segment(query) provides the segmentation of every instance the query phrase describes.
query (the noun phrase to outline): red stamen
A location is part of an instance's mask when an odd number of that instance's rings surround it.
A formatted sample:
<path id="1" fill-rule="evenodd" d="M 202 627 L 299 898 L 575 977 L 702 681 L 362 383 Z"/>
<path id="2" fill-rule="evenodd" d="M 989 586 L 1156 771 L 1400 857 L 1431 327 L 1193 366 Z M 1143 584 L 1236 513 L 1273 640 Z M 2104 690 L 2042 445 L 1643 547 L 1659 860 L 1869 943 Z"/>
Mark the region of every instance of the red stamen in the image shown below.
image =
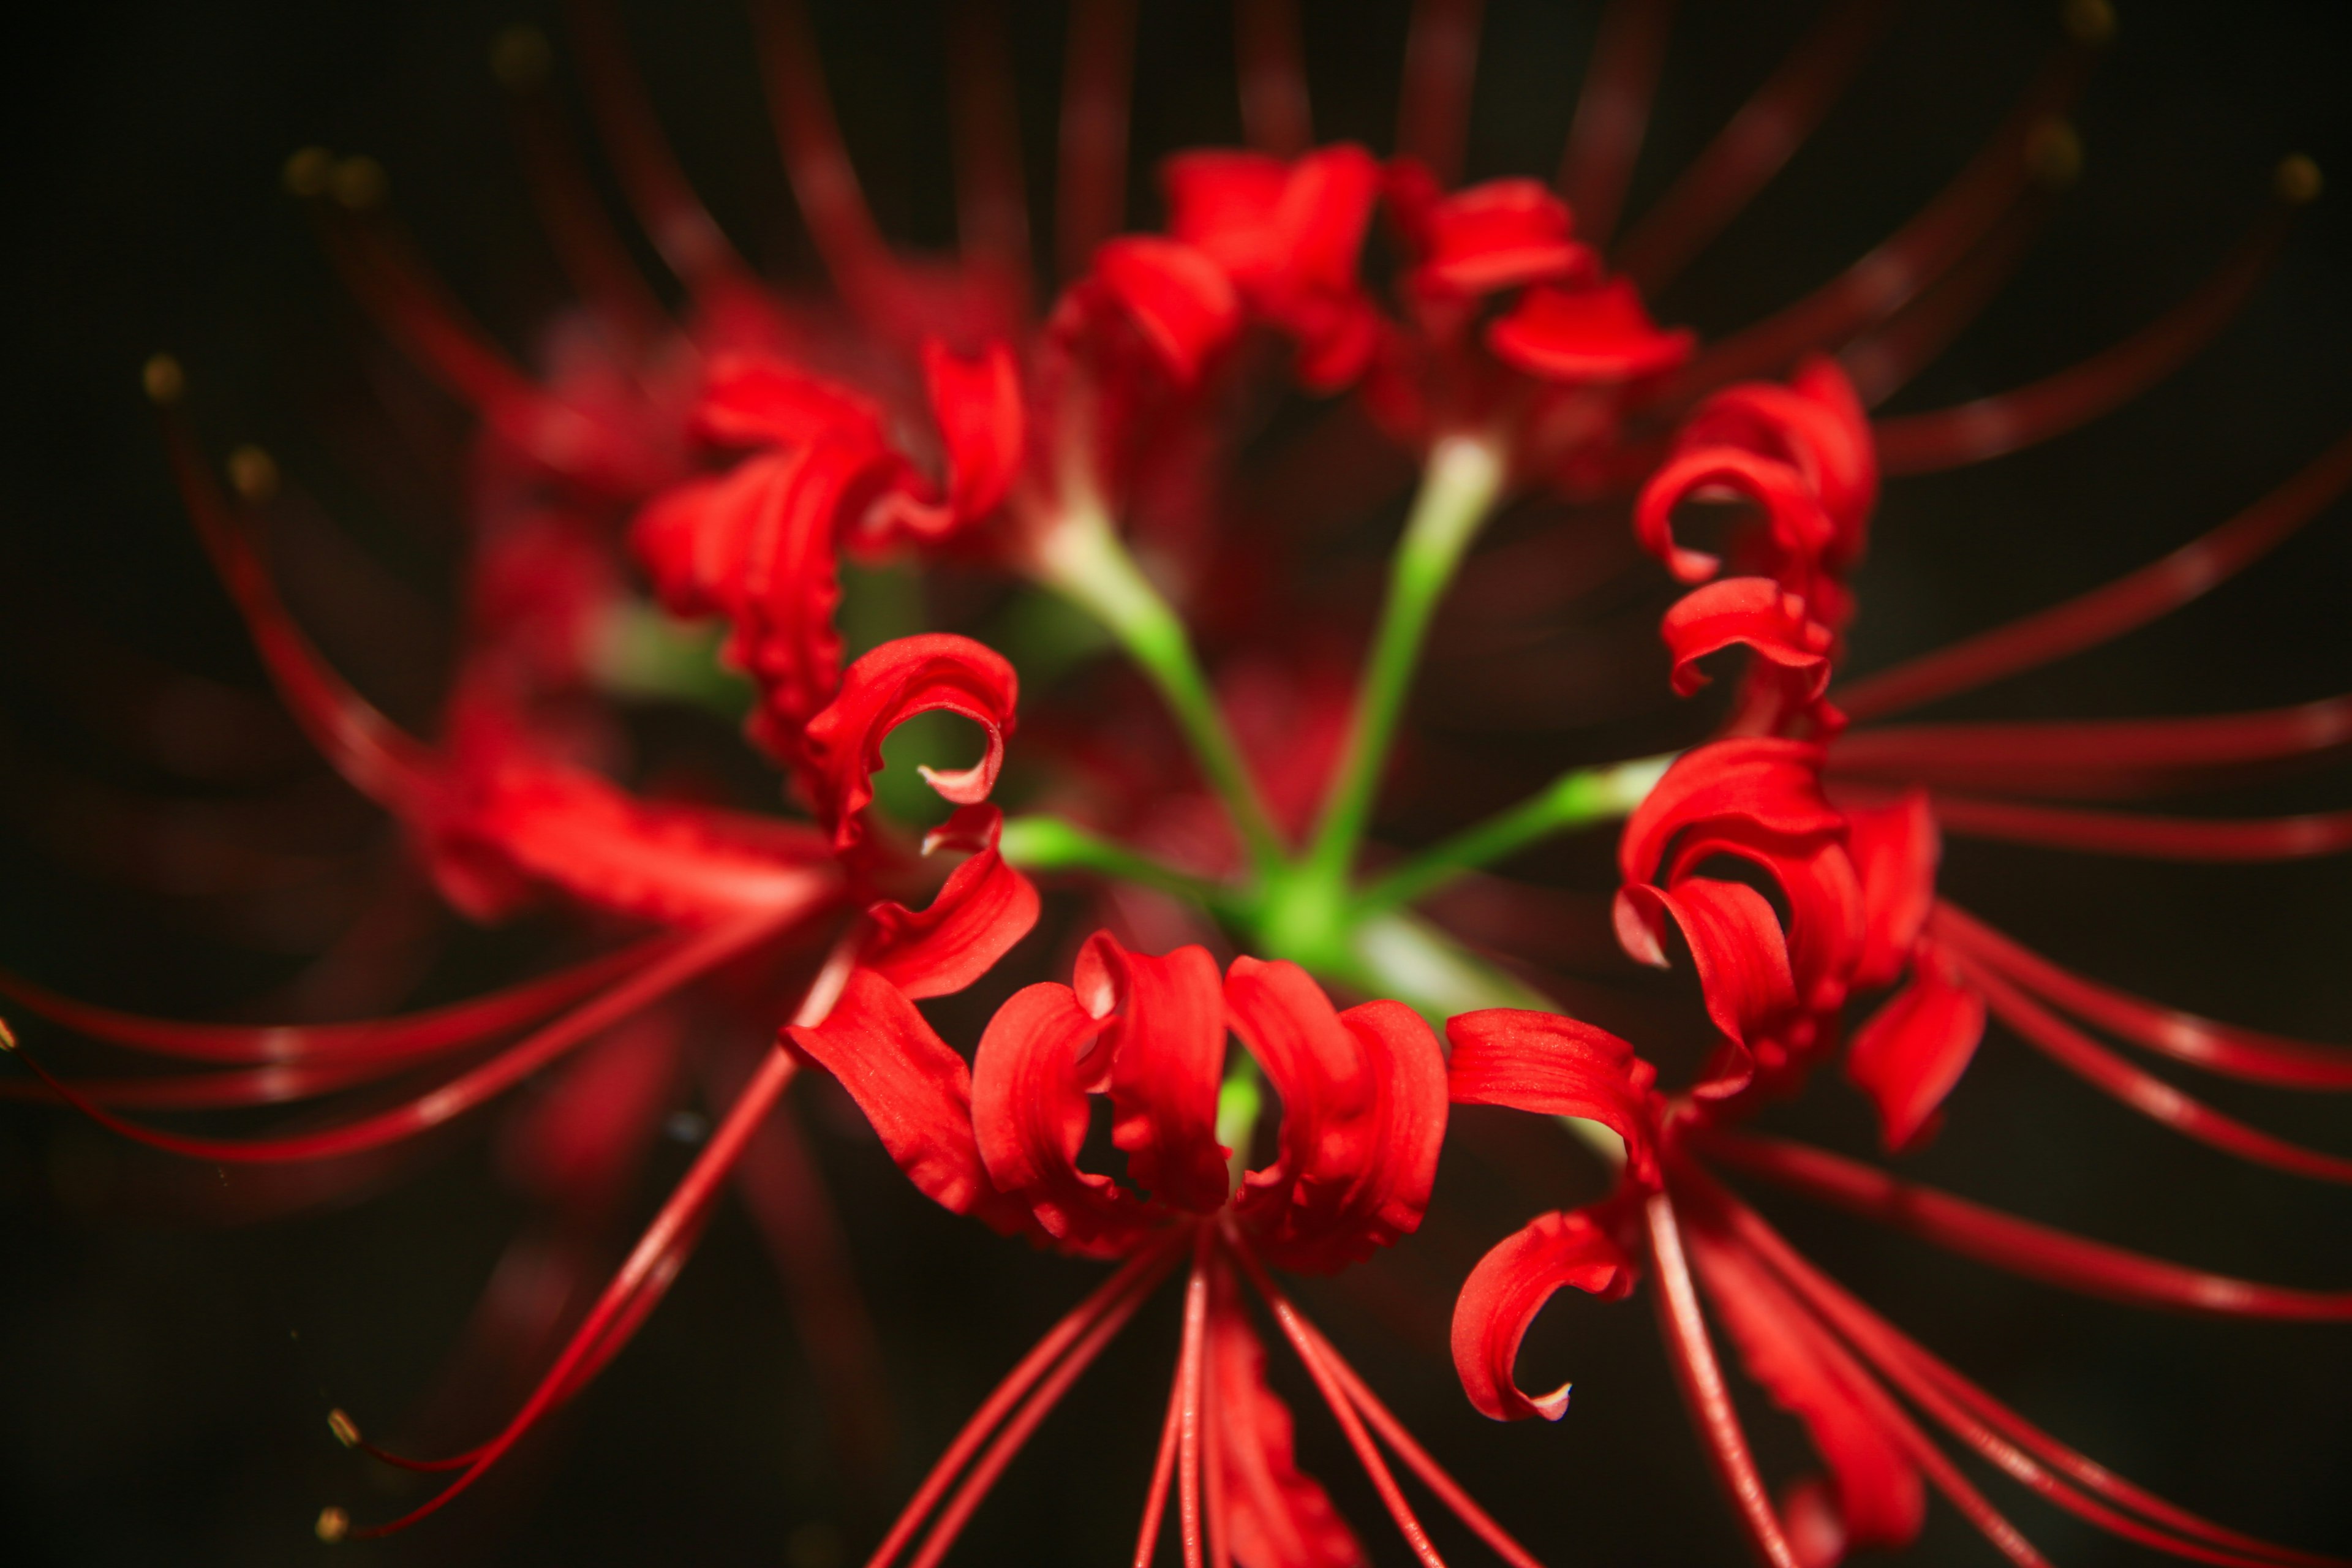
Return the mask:
<path id="1" fill-rule="evenodd" d="M 2039 805 L 1938 793 L 1933 799 L 1937 824 L 1948 832 L 2084 852 L 2181 860 L 2229 862 L 2292 859 L 2335 854 L 2352 847 L 2352 809 L 2254 819 L 2209 819 L 2125 814 Z"/>
<path id="2" fill-rule="evenodd" d="M 2253 1163 L 2318 1180 L 2352 1183 L 2352 1160 L 2311 1150 L 2255 1129 L 2227 1116 L 2118 1057 L 2057 1018 L 1989 969 L 1962 960 L 1958 968 L 1968 982 L 1984 994 L 1998 1016 L 2051 1059 L 2128 1107 L 2187 1136 Z"/>
<path id="3" fill-rule="evenodd" d="M 1948 408 L 1879 421 L 1873 426 L 1881 471 L 1889 476 L 1926 473 L 1997 457 L 2062 435 L 2115 408 L 2165 378 L 2214 337 L 2235 314 L 2274 260 L 2291 226 L 2294 207 L 2282 203 L 2273 210 L 2195 291 L 2138 331 L 2075 365 L 2021 388 Z"/>
<path id="4" fill-rule="evenodd" d="M 2063 150 L 2047 161 L 2050 167 L 1969 252 L 1874 331 L 1848 344 L 1839 357 L 1865 408 L 1874 408 L 1888 399 L 1930 364 L 1971 324 L 2006 285 L 2056 207 L 2063 174 L 2071 180 L 2069 153 L 2077 148 L 2072 131 L 2053 123 L 2044 144 Z"/>
<path id="5" fill-rule="evenodd" d="M 1171 1389 L 1133 1559 L 1133 1568 L 1148 1568 L 1155 1554 L 1165 1513 L 1165 1507 L 1180 1438 L 1189 1364 L 1180 1353 Z"/>
<path id="6" fill-rule="evenodd" d="M 1662 1191 L 1646 1200 L 1645 1211 L 1657 1289 L 1654 1296 L 1680 1389 L 1702 1436 L 1712 1468 L 1730 1498 L 1758 1558 L 1770 1568 L 1804 1568 L 1787 1535 L 1755 1464 L 1712 1346 L 1685 1258 L 1671 1197 Z"/>
<path id="7" fill-rule="evenodd" d="M 1468 126 L 1484 0 L 1417 0 L 1410 26 L 1403 64 L 1396 145 L 1399 155 L 1415 159 L 1426 165 L 1443 185 L 1450 187 L 1459 182 Z"/>
<path id="8" fill-rule="evenodd" d="M 1979 243 L 2032 180 L 2035 167 L 2030 152 L 2045 124 L 2064 112 L 2086 78 L 2091 48 L 2079 40 L 2067 45 L 2042 73 L 1979 153 L 1904 226 L 1816 292 L 1707 349 L 1656 392 L 1656 405 L 1675 406 L 1720 385 L 1777 372 L 1809 350 L 1828 350 L 1889 316 Z"/>
<path id="9" fill-rule="evenodd" d="M 698 296 L 751 284 L 751 271 L 688 183 L 662 133 L 630 60 L 625 36 L 609 0 L 570 0 L 569 17 L 592 110 L 625 192 L 666 265 Z"/>
<path id="10" fill-rule="evenodd" d="M 486 417 L 538 401 L 537 385 L 480 327 L 470 320 L 418 256 L 376 215 L 336 210 L 320 203 L 320 237 L 344 285 L 392 342 L 453 395 Z"/>
<path id="11" fill-rule="evenodd" d="M 2270 710 L 2157 720 L 1916 725 L 1850 731 L 1832 744 L 1828 764 L 1833 775 L 1856 773 L 2007 793 L 2110 796 L 2182 784 L 2186 774 L 2311 755 L 2352 745 L 2352 695 Z"/>
<path id="12" fill-rule="evenodd" d="M 1856 723 L 1985 685 L 2110 640 L 2198 598 L 2284 542 L 2352 485 L 2352 434 L 2347 434 L 2291 479 L 2231 519 L 2144 567 L 2061 604 L 1878 673 L 1832 694 L 1841 709 Z"/>
<path id="13" fill-rule="evenodd" d="M 1643 140 L 1671 27 L 1675 0 L 1612 0 L 1602 15 L 1563 156 L 1557 184 L 1574 216 L 1579 238 L 1596 246 L 1605 246 L 1613 233 Z"/>
<path id="14" fill-rule="evenodd" d="M 955 136 L 954 163 L 959 235 L 965 257 L 1001 271 L 1025 294 L 1030 274 L 1030 237 L 1013 73 L 1005 41 L 1006 19 L 1001 0 L 980 0 L 950 10 L 950 84 Z"/>
<path id="15" fill-rule="evenodd" d="M 1308 152 L 1313 141 L 1311 112 L 1297 15 L 1292 0 L 1237 0 L 1235 10 L 1237 70 L 1245 137 L 1255 149 L 1287 160 Z"/>
<path id="16" fill-rule="evenodd" d="M 1444 1563 L 1372 1441 L 1344 1387 L 1321 1353 L 1316 1336 L 1234 1230 L 1228 1225 L 1224 1234 L 1229 1248 L 1268 1306 L 1343 1431 L 1368 1477 L 1416 1558 L 1426 1568 L 1444 1568 Z"/>
<path id="17" fill-rule="evenodd" d="M 1301 1317 L 1300 1321 L 1346 1394 L 1370 1427 L 1442 1502 L 1511 1568 L 1543 1568 L 1540 1563 L 1485 1511 L 1412 1436 L 1315 1325 Z"/>
<path id="18" fill-rule="evenodd" d="M 965 1465 L 1013 1408 L 1079 1337 L 1131 1293 L 1139 1297 L 1163 1276 L 1174 1255 L 1172 1240 L 1134 1256 L 1047 1331 L 967 1421 L 901 1512 L 869 1561 L 869 1568 L 884 1568 L 902 1551 Z"/>
<path id="19" fill-rule="evenodd" d="M 709 929 L 674 947 L 635 974 L 481 1064 L 407 1101 L 334 1128 L 278 1138 L 213 1139 L 179 1135 L 135 1123 L 111 1113 L 20 1051 L 19 1056 L 59 1097 L 110 1131 L 166 1152 L 222 1163 L 274 1164 L 338 1158 L 417 1136 L 483 1104 L 583 1043 L 599 1032 L 739 955 L 789 922 L 789 918 L 764 912 Z"/>
<path id="20" fill-rule="evenodd" d="M 801 0 L 760 0 L 752 8 L 771 115 L 785 170 L 802 214 L 837 290 L 856 311 L 877 327 L 892 321 L 888 284 L 895 266 L 876 226 L 840 134 Z"/>
<path id="21" fill-rule="evenodd" d="M 1897 1228 L 1983 1263 L 2050 1284 L 2131 1304 L 2219 1314 L 2305 1321 L 2352 1321 L 2352 1290 L 2309 1291 L 2210 1273 L 2077 1237 L 1914 1184 L 1810 1145 L 1740 1133 L 1710 1131 L 1706 1152 L 1757 1176 Z"/>
<path id="22" fill-rule="evenodd" d="M 1186 1289 L 1179 1380 L 1182 1390 L 1179 1436 L 1180 1541 L 1184 1568 L 1202 1568 L 1202 1454 L 1206 1375 L 1204 1349 L 1209 1291 L 1208 1263 L 1215 1232 L 1205 1223 L 1195 1230 L 1193 1258 Z"/>
<path id="23" fill-rule="evenodd" d="M 1087 271 L 1095 248 L 1123 226 L 1129 110 L 1135 23 L 1134 0 L 1081 0 L 1072 9 L 1059 133 L 1059 169 L 1056 202 L 1056 258 L 1061 276 L 1069 280 Z"/>
<path id="24" fill-rule="evenodd" d="M 2352 1049 L 2283 1037 L 2224 1024 L 2153 1004 L 2074 974 L 1998 932 L 1948 902 L 1937 903 L 1931 926 L 1937 941 L 1962 951 L 1979 967 L 1991 969 L 2068 1012 L 2144 1047 L 2210 1071 L 2278 1087 L 2327 1090 L 2352 1089 Z"/>
<path id="25" fill-rule="evenodd" d="M 1646 296 L 1654 298 L 1746 206 L 1811 133 L 1855 75 L 1862 60 L 1885 27 L 1889 0 L 1843 0 L 1829 9 L 1635 226 L 1612 259 Z"/>

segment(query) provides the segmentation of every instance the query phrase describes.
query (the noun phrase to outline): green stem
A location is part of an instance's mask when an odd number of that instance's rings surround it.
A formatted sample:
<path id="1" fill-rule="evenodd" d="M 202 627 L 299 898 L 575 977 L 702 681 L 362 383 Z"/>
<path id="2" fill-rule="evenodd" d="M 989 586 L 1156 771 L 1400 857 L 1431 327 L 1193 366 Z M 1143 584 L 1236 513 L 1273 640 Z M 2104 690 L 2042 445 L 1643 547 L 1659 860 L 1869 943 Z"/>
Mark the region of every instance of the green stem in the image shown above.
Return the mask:
<path id="1" fill-rule="evenodd" d="M 1672 753 L 1566 773 L 1530 798 L 1412 856 L 1375 880 L 1353 900 L 1349 908 L 1367 919 L 1409 904 L 1469 870 L 1494 864 L 1519 849 L 1552 835 L 1625 816 L 1639 805 L 1673 759 Z"/>
<path id="2" fill-rule="evenodd" d="M 1465 552 L 1499 496 L 1506 472 L 1504 455 L 1485 438 L 1458 436 L 1442 438 L 1431 451 L 1422 485 L 1391 564 L 1389 590 L 1358 698 L 1354 720 L 1307 864 L 1308 879 L 1333 888 L 1344 882 L 1369 819 L 1374 797 L 1432 616 Z"/>
<path id="3" fill-rule="evenodd" d="M 1087 870 L 1153 888 L 1219 912 L 1234 903 L 1234 891 L 1213 881 L 1185 873 L 1057 817 L 1044 814 L 1009 818 L 1003 823 L 998 847 L 1006 863 L 1029 870 Z"/>
<path id="4" fill-rule="evenodd" d="M 1157 687 L 1189 740 L 1202 773 L 1229 812 L 1255 869 L 1264 878 L 1280 866 L 1285 858 L 1281 841 L 1199 664 L 1181 620 L 1137 565 L 1098 509 L 1075 507 L 1045 531 L 1034 552 L 1042 580 L 1103 622 Z"/>

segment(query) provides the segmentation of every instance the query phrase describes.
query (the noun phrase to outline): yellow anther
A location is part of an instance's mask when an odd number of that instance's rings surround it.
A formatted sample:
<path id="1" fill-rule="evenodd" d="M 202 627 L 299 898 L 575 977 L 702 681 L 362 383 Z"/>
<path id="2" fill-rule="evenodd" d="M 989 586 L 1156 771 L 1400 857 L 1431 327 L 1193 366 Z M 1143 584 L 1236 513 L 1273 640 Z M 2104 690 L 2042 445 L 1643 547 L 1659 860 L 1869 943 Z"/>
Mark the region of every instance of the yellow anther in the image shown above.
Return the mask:
<path id="1" fill-rule="evenodd" d="M 2307 155 L 2296 153 L 2282 160 L 2275 171 L 2273 178 L 2274 190 L 2281 200 L 2295 205 L 2306 205 L 2317 199 L 2325 189 L 2325 176 L 2318 164 Z"/>
<path id="2" fill-rule="evenodd" d="M 289 193 L 301 198 L 313 198 L 324 194 L 331 178 L 335 161 L 332 153 L 326 148 L 314 145 L 299 149 L 288 158 L 282 169 L 282 183 Z"/>
<path id="3" fill-rule="evenodd" d="M 2026 165 L 2036 181 L 2049 189 L 2063 189 L 2074 182 L 2080 175 L 2084 160 L 2084 147 L 2079 134 L 2069 122 L 2053 119 L 2042 121 L 2030 134 L 2025 150 Z"/>
<path id="4" fill-rule="evenodd" d="M 347 1513 L 341 1508 L 330 1506 L 320 1510 L 314 1524 L 314 1532 L 320 1542 L 331 1544 L 341 1542 L 349 1534 L 350 1521 Z"/>
<path id="5" fill-rule="evenodd" d="M 158 406 L 167 406 L 176 403 L 184 391 L 184 375 L 179 362 L 171 354 L 159 353 L 146 360 L 142 372 L 142 383 L 147 397 Z"/>
<path id="6" fill-rule="evenodd" d="M 17 1047 L 17 1039 L 12 1028 L 5 1018 L 0 1018 L 0 1050 L 14 1051 Z"/>
<path id="7" fill-rule="evenodd" d="M 2062 25 L 2070 37 L 2079 43 L 2088 46 L 2104 46 L 2113 39 L 2118 21 L 2114 7 L 2107 0 L 2064 0 L 2061 11 Z"/>
<path id="8" fill-rule="evenodd" d="M 278 489 L 279 477 L 278 466 L 268 452 L 257 446 L 242 445 L 231 451 L 226 462 L 231 487 L 246 500 L 257 503 L 270 499 Z"/>
<path id="9" fill-rule="evenodd" d="M 348 1448 L 356 1447 L 361 1441 L 361 1432 L 355 1422 L 340 1407 L 330 1411 L 328 1422 L 331 1432 L 341 1445 Z"/>
<path id="10" fill-rule="evenodd" d="M 383 200 L 387 183 L 383 168 L 377 161 L 362 154 L 344 158 L 334 164 L 327 185 L 334 200 L 347 210 L 362 211 L 375 207 Z"/>
<path id="11" fill-rule="evenodd" d="M 501 30 L 492 41 L 489 58 L 493 75 L 501 85 L 513 91 L 529 91 L 541 86 L 548 75 L 551 60 L 550 45 L 544 34 L 536 27 L 519 24 Z"/>

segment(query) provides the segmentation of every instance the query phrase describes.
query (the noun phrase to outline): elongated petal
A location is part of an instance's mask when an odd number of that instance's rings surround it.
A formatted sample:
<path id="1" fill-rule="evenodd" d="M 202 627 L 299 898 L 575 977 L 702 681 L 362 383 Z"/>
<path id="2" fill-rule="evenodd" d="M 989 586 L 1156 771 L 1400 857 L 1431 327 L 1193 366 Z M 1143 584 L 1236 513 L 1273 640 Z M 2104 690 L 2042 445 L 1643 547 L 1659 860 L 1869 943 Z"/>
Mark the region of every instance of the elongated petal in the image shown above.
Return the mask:
<path id="1" fill-rule="evenodd" d="M 1235 1561 L 1254 1568 L 1361 1568 L 1370 1559 L 1320 1484 L 1299 1469 L 1295 1456 L 1292 1416 L 1283 1399 L 1265 1383 L 1265 1349 L 1249 1320 L 1232 1272 L 1223 1268 L 1213 1272 L 1204 1342 L 1204 1372 L 1217 1429 L 1214 1452 L 1221 1477 L 1226 1541 Z"/>
<path id="2" fill-rule="evenodd" d="M 1748 647 L 1757 657 L 1787 671 L 1808 700 L 1820 699 L 1830 677 L 1831 632 L 1810 616 L 1804 601 L 1768 577 L 1736 577 L 1706 584 L 1678 601 L 1665 615 L 1660 630 L 1673 658 L 1672 686 L 1677 696 L 1691 696 L 1706 684 L 1708 677 L 1697 668 L 1697 660 L 1736 645 Z"/>
<path id="3" fill-rule="evenodd" d="M 1009 661 L 981 644 L 950 634 L 926 634 L 887 642 L 858 659 L 845 675 L 839 695 L 806 724 L 812 805 L 839 849 L 848 849 L 864 837 L 858 815 L 872 799 L 871 774 L 882 765 L 881 742 L 898 725 L 919 713 L 944 710 L 980 725 L 987 741 L 982 759 L 966 770 L 923 770 L 925 778 L 944 797 L 961 805 L 980 803 L 992 789 L 1003 760 L 1004 740 L 1013 730 L 1018 679 Z"/>
<path id="4" fill-rule="evenodd" d="M 1087 1056 L 1102 1028 L 1069 987 L 1045 982 L 1027 986 L 1009 998 L 992 1017 L 974 1056 L 971 1080 L 971 1119 L 978 1149 L 995 1188 L 1029 1207 L 1043 1229 L 1070 1249 L 1111 1256 L 1127 1250 L 1150 1218 L 1144 1206 L 1105 1174 L 1083 1171 L 1076 1163 L 1088 1122 Z"/>
<path id="5" fill-rule="evenodd" d="M 1198 1213 L 1213 1212 L 1229 1195 L 1228 1151 L 1215 1140 L 1215 1122 L 1227 1032 L 1222 979 L 1209 952 L 1191 945 L 1157 957 L 1129 952 L 1107 932 L 1097 932 L 1081 948 L 1073 984 L 1089 1012 L 1101 1020 L 1109 1058 L 1114 1144 L 1128 1155 L 1129 1176 L 1156 1200 Z"/>
<path id="6" fill-rule="evenodd" d="M 862 969 L 852 973 L 831 1013 L 818 1025 L 789 1026 L 783 1033 L 794 1047 L 831 1073 L 858 1105 L 890 1155 L 918 1189 L 951 1212 L 979 1217 L 1004 1235 L 1020 1234 L 1035 1228 L 1028 1208 L 1001 1193 L 992 1181 L 974 1136 L 971 1074 L 962 1058 L 941 1040 L 904 994 L 878 974 Z"/>
<path id="7" fill-rule="evenodd" d="M 1890 1152 L 1911 1147 L 1933 1128 L 1938 1107 L 1964 1073 L 1982 1036 L 1986 1019 L 1985 999 L 1974 987 L 1964 984 L 1931 952 L 1915 967 L 1910 984 L 1895 994 L 1856 1032 L 1847 1056 L 1846 1075 L 1869 1096 L 1879 1112 L 1884 1144 Z"/>
<path id="8" fill-rule="evenodd" d="M 1625 1142 L 1628 1176 L 1646 1187 L 1658 1184 L 1655 1137 L 1662 1108 L 1653 1091 L 1655 1068 L 1635 1056 L 1631 1044 L 1596 1026 L 1553 1014 L 1510 1008 L 1492 1008 L 1459 1015 L 1447 1021 L 1449 1092 L 1452 1102 L 1502 1105 L 1539 1114 L 1585 1117 L 1608 1126 Z"/>
<path id="9" fill-rule="evenodd" d="M 1179 386 L 1198 382 L 1208 363 L 1230 342 L 1240 324 L 1240 305 L 1230 279 L 1208 256 L 1192 247 L 1149 237 L 1129 237 L 1107 243 L 1096 253 L 1093 276 L 1151 347 L 1165 372 Z"/>
<path id="10" fill-rule="evenodd" d="M 1687 329 L 1661 330 L 1653 322 L 1631 284 L 1617 278 L 1586 289 L 1544 285 L 1529 289 L 1508 312 L 1490 324 L 1486 336 L 1489 348 L 1507 364 L 1547 380 L 1574 383 L 1618 383 L 1654 374 L 1684 363 L 1696 349 L 1696 336 Z"/>
<path id="11" fill-rule="evenodd" d="M 858 962 L 886 978 L 912 999 L 948 994 L 971 984 L 1035 925 L 1040 902 L 1034 885 L 1024 874 L 1004 862 L 996 847 L 1002 815 L 994 805 L 962 806 L 927 843 L 927 848 L 944 843 L 971 851 L 968 858 L 951 872 L 929 906 L 918 912 L 896 902 L 877 902 L 866 910 L 875 931 Z"/>
<path id="12" fill-rule="evenodd" d="M 1570 1389 L 1567 1384 L 1547 1394 L 1529 1395 L 1515 1384 L 1515 1361 L 1528 1329 L 1547 1301 L 1561 1288 L 1570 1286 L 1608 1300 L 1629 1294 L 1639 1278 L 1636 1261 L 1607 1227 L 1586 1211 L 1544 1214 L 1493 1247 L 1466 1278 L 1455 1305 L 1451 1329 L 1453 1361 L 1472 1405 L 1494 1420 L 1516 1420 L 1536 1415 L 1557 1421 L 1568 1409 Z"/>
<path id="13" fill-rule="evenodd" d="M 1294 963 L 1241 957 L 1228 971 L 1224 995 L 1233 1025 L 1265 1071 L 1284 1104 L 1279 1158 L 1272 1168 L 1249 1173 L 1238 1210 L 1265 1243 L 1268 1253 L 1288 1267 L 1328 1272 L 1416 1229 L 1426 1206 L 1445 1121 L 1445 1067 L 1436 1038 L 1416 1014 L 1394 1002 L 1378 1001 L 1337 1014 L 1316 983 Z"/>
<path id="14" fill-rule="evenodd" d="M 1891 806 L 1848 806 L 1848 851 L 1861 881 L 1864 925 L 1864 948 L 1853 974 L 1853 985 L 1864 990 L 1891 984 L 1906 966 L 1936 901 L 1936 874 L 1940 857 L 1940 839 L 1926 790 L 1913 789 Z"/>

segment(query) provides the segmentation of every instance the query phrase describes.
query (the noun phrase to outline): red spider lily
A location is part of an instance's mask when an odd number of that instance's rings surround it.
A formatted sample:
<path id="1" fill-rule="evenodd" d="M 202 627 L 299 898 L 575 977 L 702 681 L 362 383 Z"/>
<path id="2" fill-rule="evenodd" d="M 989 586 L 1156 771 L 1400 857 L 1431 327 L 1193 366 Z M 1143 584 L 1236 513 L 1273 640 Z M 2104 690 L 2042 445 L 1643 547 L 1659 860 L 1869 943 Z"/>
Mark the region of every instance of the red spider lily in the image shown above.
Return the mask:
<path id="1" fill-rule="evenodd" d="M 793 1043 L 846 1086 L 910 1181 L 944 1207 L 1074 1254 L 1128 1260 L 1112 1279 L 1055 1327 L 964 1427 L 872 1557 L 876 1565 L 895 1562 L 930 1521 L 915 1563 L 937 1563 L 1024 1439 L 1156 1285 L 1190 1252 L 1183 1340 L 1135 1557 L 1155 1555 L 1173 1474 L 1184 1560 L 1253 1563 L 1356 1563 L 1364 1554 L 1318 1485 L 1296 1468 L 1288 1411 L 1263 1380 L 1264 1350 L 1242 1303 L 1236 1270 L 1255 1287 L 1309 1373 L 1419 1561 L 1439 1561 L 1372 1439 L 1378 1436 L 1507 1562 L 1533 1561 L 1441 1471 L 1266 1275 L 1265 1264 L 1332 1273 L 1417 1229 L 1427 1203 L 1444 1129 L 1444 1058 L 1426 1024 L 1401 1004 L 1378 1000 L 1339 1013 L 1297 965 L 1237 958 L 1222 979 L 1205 949 L 1139 955 L 1100 931 L 1079 951 L 1071 984 L 1034 984 L 997 1011 L 967 1068 L 894 984 L 869 972 L 852 976 L 828 1016 L 788 1030 Z M 1229 1125 L 1221 1100 L 1227 1029 L 1238 1034 L 1285 1108 L 1273 1164 L 1240 1173 L 1247 1152 L 1219 1139 L 1246 1140 L 1255 1120 L 1255 1073 L 1235 1079 L 1249 1114 Z M 1095 1094 L 1108 1095 L 1132 1189 L 1077 1163 Z"/>

